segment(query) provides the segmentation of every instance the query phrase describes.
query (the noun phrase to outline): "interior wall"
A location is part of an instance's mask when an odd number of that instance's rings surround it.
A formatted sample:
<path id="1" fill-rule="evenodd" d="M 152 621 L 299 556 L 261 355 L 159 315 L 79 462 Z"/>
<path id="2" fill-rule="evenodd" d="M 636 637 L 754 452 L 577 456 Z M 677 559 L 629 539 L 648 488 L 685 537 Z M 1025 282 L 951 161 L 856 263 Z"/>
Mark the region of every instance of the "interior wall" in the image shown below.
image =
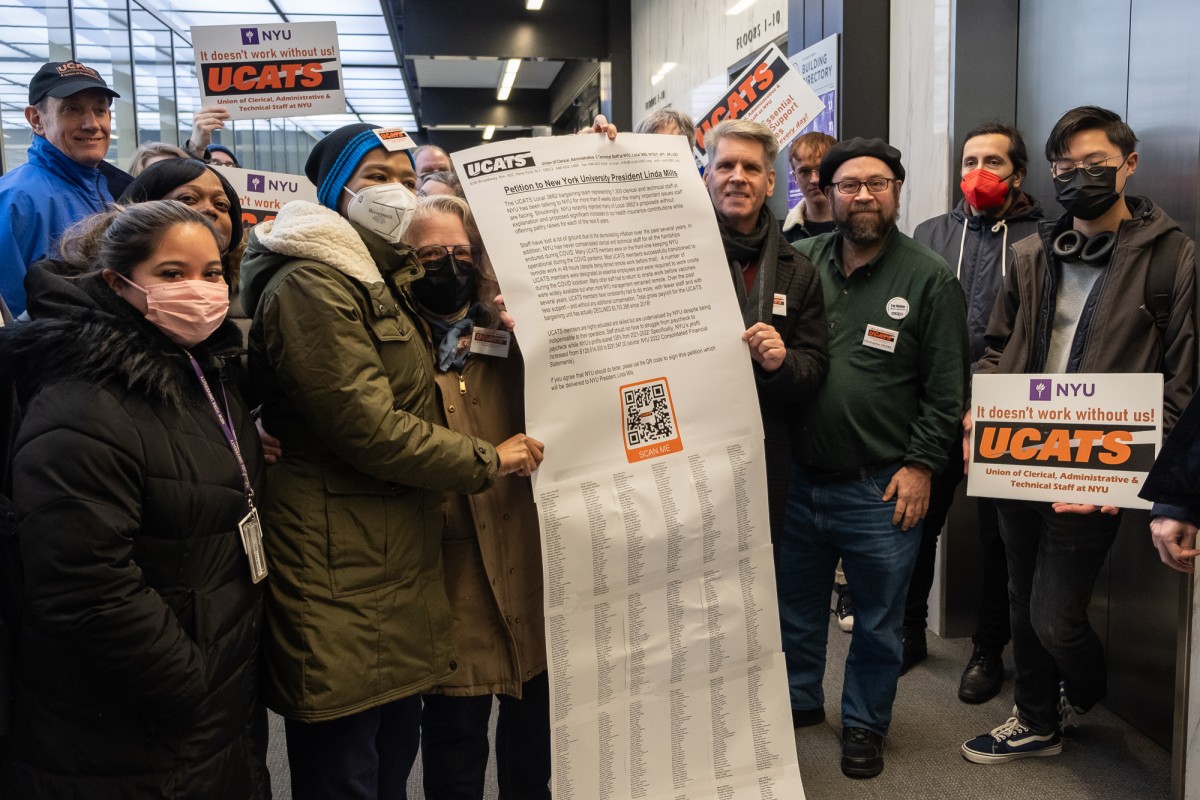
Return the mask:
<path id="1" fill-rule="evenodd" d="M 889 77 L 891 98 L 889 118 L 889 142 L 900 150 L 907 177 L 902 190 L 898 228 L 909 234 L 925 219 L 945 213 L 949 182 L 948 154 L 950 150 L 950 78 L 951 0 L 907 0 L 892 5 L 890 38 L 891 60 Z"/>

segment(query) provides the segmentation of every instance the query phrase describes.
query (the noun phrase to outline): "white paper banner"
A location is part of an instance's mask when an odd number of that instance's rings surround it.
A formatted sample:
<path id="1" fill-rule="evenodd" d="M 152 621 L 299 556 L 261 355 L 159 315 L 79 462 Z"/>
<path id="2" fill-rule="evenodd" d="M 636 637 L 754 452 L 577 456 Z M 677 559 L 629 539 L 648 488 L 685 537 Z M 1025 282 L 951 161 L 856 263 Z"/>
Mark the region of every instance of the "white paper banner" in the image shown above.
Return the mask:
<path id="1" fill-rule="evenodd" d="M 553 793 L 558 800 L 590 798 L 802 798 L 781 647 L 767 511 L 761 422 L 743 326 L 712 207 L 682 137 L 621 134 L 614 143 L 601 136 L 568 136 L 499 142 L 452 155 L 495 267 L 526 361 L 527 432 L 547 445 L 535 490 L 542 527 L 554 753 Z"/>

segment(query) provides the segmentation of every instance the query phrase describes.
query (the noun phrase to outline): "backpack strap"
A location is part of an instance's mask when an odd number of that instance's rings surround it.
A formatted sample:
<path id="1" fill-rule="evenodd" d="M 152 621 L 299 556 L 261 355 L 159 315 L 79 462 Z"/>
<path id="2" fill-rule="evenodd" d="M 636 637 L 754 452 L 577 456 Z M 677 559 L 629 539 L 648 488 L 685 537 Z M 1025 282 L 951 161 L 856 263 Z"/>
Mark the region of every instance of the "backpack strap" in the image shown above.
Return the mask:
<path id="1" fill-rule="evenodd" d="M 1152 254 L 1145 286 L 1145 307 L 1153 315 L 1160 342 L 1165 338 L 1169 320 L 1178 262 L 1187 237 L 1181 230 L 1175 229 L 1166 236 L 1161 246 Z"/>

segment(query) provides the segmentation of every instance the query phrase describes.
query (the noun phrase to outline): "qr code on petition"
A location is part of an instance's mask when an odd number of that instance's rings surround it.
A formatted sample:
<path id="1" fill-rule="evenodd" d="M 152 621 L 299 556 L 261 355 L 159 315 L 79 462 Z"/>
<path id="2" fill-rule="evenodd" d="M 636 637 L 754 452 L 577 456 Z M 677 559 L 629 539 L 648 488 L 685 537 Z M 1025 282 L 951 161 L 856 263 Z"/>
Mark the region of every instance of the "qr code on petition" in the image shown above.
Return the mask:
<path id="1" fill-rule="evenodd" d="M 621 388 L 624 411 L 624 426 L 627 449 L 642 447 L 677 438 L 676 427 L 665 377 L 648 382 Z"/>

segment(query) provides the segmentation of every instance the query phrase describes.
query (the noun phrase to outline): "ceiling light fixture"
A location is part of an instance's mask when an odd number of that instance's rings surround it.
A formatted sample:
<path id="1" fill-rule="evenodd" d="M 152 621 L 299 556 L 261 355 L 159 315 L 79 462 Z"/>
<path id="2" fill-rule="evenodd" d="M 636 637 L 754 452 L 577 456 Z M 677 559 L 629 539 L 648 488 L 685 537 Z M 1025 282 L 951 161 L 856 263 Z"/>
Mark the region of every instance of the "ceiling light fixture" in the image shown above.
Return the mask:
<path id="1" fill-rule="evenodd" d="M 526 0 L 526 9 L 532 11 L 537 11 L 542 9 L 543 4 L 543 0 Z"/>
<path id="2" fill-rule="evenodd" d="M 521 61 L 520 59 L 514 58 L 508 60 L 498 88 L 497 99 L 501 101 L 505 101 L 509 98 Z"/>
<path id="3" fill-rule="evenodd" d="M 750 8 L 758 0 L 739 0 L 735 4 L 728 8 L 725 13 L 730 16 L 739 14 Z"/>
<path id="4" fill-rule="evenodd" d="M 491 140 L 494 134 L 495 130 L 495 125 L 489 125 L 484 128 L 482 135 L 483 140 Z"/>
<path id="5" fill-rule="evenodd" d="M 656 85 L 661 82 L 668 73 L 675 68 L 676 64 L 675 62 L 665 62 L 652 77 L 651 80 L 652 85 Z"/>

